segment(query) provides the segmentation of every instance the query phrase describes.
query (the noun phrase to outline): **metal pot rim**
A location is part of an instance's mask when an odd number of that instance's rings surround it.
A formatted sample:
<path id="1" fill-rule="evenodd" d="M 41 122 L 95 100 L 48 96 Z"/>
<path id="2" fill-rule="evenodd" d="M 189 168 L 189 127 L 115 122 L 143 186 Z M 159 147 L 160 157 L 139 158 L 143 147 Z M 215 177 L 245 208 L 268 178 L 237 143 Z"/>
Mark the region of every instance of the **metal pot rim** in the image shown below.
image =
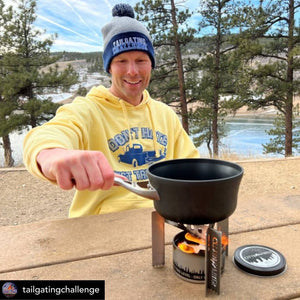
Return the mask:
<path id="1" fill-rule="evenodd" d="M 239 165 L 235 163 L 223 160 L 216 159 L 202 158 L 185 158 L 181 159 L 173 159 L 169 160 L 161 161 L 154 163 L 147 169 L 147 174 L 150 182 L 151 184 L 151 180 L 150 177 L 152 177 L 161 180 L 176 182 L 182 182 L 197 183 L 201 182 L 203 183 L 208 182 L 206 183 L 213 182 L 219 182 L 227 180 L 233 179 L 242 175 L 244 172 L 243 168 Z M 231 176 L 223 177 L 225 178 L 205 179 L 197 179 L 193 180 L 189 179 L 188 180 L 182 179 L 175 179 L 162 176 L 159 176 L 155 174 L 153 174 L 153 169 L 157 168 L 161 166 L 170 165 L 174 165 L 179 164 L 182 163 L 208 163 L 214 165 L 226 165 L 232 167 L 237 170 L 237 174 Z"/>

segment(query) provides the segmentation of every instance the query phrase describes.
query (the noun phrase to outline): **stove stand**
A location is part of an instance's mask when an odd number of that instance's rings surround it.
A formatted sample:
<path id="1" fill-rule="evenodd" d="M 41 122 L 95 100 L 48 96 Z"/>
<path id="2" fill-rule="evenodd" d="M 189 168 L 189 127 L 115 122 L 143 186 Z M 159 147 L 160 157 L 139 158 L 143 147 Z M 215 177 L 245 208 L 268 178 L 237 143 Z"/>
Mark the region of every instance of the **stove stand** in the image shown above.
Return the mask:
<path id="1" fill-rule="evenodd" d="M 163 267 L 165 263 L 165 219 L 155 211 L 153 211 L 152 214 L 152 263 L 153 267 L 158 268 Z"/>
<path id="2" fill-rule="evenodd" d="M 209 224 L 208 227 L 204 229 L 206 242 L 206 247 L 204 253 L 205 272 L 204 276 L 205 280 L 206 296 L 212 291 L 220 295 L 220 284 L 221 274 L 225 265 L 225 256 L 228 256 L 228 242 L 226 245 L 222 245 L 222 234 L 228 237 L 228 218 L 215 224 Z M 158 268 L 163 267 L 165 263 L 165 222 L 171 225 L 182 229 L 189 232 L 194 233 L 199 236 L 198 231 L 203 235 L 201 228 L 203 226 L 195 225 L 186 225 L 167 220 L 160 216 L 157 211 L 152 211 L 152 263 L 153 267 Z M 189 281 L 194 282 L 193 280 L 189 280 L 180 274 L 176 274 L 183 278 L 183 279 Z M 203 259 L 203 254 L 199 256 L 199 260 Z M 178 257 L 178 252 L 175 253 L 176 257 Z M 202 267 L 203 263 L 198 262 Z M 176 273 L 176 267 L 173 267 Z M 196 255 L 194 254 L 186 254 L 189 255 Z M 182 251 L 179 248 L 178 251 Z M 185 258 L 185 255 L 181 256 Z M 177 260 L 174 265 L 175 266 L 177 262 Z"/>

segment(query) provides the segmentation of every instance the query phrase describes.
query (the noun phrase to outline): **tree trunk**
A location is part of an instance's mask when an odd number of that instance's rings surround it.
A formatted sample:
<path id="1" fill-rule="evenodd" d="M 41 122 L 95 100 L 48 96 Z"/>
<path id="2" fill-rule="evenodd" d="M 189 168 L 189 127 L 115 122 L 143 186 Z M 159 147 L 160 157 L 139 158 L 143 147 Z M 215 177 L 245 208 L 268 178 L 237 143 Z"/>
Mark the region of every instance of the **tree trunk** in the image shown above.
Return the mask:
<path id="1" fill-rule="evenodd" d="M 34 115 L 34 112 L 32 112 L 30 119 L 30 124 L 32 128 L 36 127 L 37 125 L 37 121 Z"/>
<path id="2" fill-rule="evenodd" d="M 213 156 L 213 152 L 210 145 L 211 141 L 211 140 L 210 138 L 209 141 L 207 141 L 206 145 L 207 143 L 207 148 L 209 152 L 209 157 L 212 158 Z"/>
<path id="3" fill-rule="evenodd" d="M 5 159 L 5 163 L 4 167 L 13 167 L 14 163 L 13 157 L 12 156 L 12 152 L 10 140 L 9 135 L 6 135 L 2 137 L 3 142 L 4 154 Z"/>
<path id="4" fill-rule="evenodd" d="M 221 3 L 219 3 L 218 12 L 218 19 L 217 32 L 216 43 L 215 66 L 214 87 L 214 93 L 212 106 L 213 110 L 212 130 L 213 142 L 213 156 L 218 158 L 219 154 L 219 138 L 218 127 L 219 105 L 220 83 L 220 50 L 222 42 L 221 29 L 221 13 L 222 15 L 221 8 Z"/>
<path id="5" fill-rule="evenodd" d="M 286 101 L 285 116 L 285 157 L 287 157 L 292 156 L 293 132 L 292 134 L 293 124 L 293 94 L 291 94 L 288 92 L 286 93 L 288 93 Z"/>
<path id="6" fill-rule="evenodd" d="M 175 47 L 176 57 L 178 72 L 179 87 L 180 93 L 181 113 L 182 119 L 182 123 L 183 127 L 189 135 L 188 115 L 187 103 L 186 99 L 185 86 L 184 75 L 182 58 L 181 53 L 180 45 L 177 34 L 178 26 L 176 19 L 176 13 L 174 0 L 171 0 L 172 14 L 172 20 L 174 32 L 175 42 Z"/>
<path id="7" fill-rule="evenodd" d="M 294 0 L 289 0 L 289 37 L 288 42 L 287 65 L 287 78 L 288 88 L 286 97 L 285 114 L 285 157 L 292 156 L 293 132 L 292 134 L 293 124 L 293 54 L 292 54 L 294 47 L 294 13 L 295 15 L 294 6 Z"/>
<path id="8" fill-rule="evenodd" d="M 219 144 L 218 125 L 218 97 L 217 93 L 215 93 L 213 101 L 213 113 L 212 128 L 213 146 L 213 155 L 214 157 L 218 157 L 219 153 Z"/>

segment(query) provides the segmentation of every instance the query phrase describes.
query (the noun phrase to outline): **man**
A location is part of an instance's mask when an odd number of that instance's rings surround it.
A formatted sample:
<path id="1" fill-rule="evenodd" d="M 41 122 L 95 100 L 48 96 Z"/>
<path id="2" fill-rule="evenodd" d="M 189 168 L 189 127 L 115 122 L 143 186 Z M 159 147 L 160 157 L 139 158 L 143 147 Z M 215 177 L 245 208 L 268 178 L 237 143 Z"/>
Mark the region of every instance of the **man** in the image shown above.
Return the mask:
<path id="1" fill-rule="evenodd" d="M 147 181 L 146 170 L 150 164 L 160 160 L 193 157 L 199 157 L 198 152 L 183 129 L 177 116 L 167 105 L 152 99 L 146 90 L 149 83 L 152 69 L 155 65 L 154 51 L 149 34 L 143 25 L 135 19 L 133 9 L 128 5 L 120 4 L 113 7 L 113 18 L 111 22 L 105 25 L 102 31 L 104 39 L 104 49 L 103 58 L 105 69 L 111 76 L 111 85 L 109 90 L 102 86 L 92 88 L 86 97 L 78 97 L 70 104 L 60 107 L 54 118 L 47 123 L 30 131 L 24 141 L 24 162 L 30 172 L 39 177 L 57 184 L 63 189 L 72 189 L 75 185 L 76 191 L 68 216 L 75 217 L 152 206 L 152 201 L 136 195 L 118 186 L 114 186 L 114 176 L 126 177 L 130 181 L 142 182 Z"/>

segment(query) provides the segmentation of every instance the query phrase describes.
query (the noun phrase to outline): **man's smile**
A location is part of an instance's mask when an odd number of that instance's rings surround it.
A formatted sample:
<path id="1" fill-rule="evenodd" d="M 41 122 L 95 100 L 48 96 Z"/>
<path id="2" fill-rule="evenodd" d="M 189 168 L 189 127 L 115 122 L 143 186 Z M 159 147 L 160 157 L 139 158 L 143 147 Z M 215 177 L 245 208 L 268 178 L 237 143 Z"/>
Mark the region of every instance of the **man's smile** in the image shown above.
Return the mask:
<path id="1" fill-rule="evenodd" d="M 142 80 L 134 81 L 130 81 L 125 79 L 124 81 L 128 84 L 132 85 L 136 85 L 142 82 Z"/>

